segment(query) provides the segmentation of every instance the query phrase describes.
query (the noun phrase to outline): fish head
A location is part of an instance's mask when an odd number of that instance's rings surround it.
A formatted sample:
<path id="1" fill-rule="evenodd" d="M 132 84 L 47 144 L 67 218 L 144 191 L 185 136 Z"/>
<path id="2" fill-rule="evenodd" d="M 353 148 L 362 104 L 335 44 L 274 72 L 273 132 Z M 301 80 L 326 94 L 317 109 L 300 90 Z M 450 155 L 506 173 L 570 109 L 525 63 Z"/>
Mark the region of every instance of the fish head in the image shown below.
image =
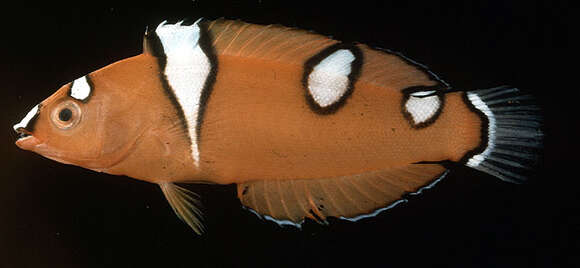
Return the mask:
<path id="1" fill-rule="evenodd" d="M 133 111 L 137 103 L 134 92 L 148 83 L 147 79 L 127 76 L 127 68 L 137 68 L 130 60 L 118 62 L 75 80 L 59 88 L 56 92 L 36 106 L 17 124 L 12 127 L 19 135 L 16 145 L 22 149 L 32 151 L 45 157 L 62 163 L 75 165 L 95 170 L 102 171 L 118 163 L 127 157 L 135 146 L 144 129 L 143 123 L 147 121 L 146 114 Z M 141 64 L 140 68 L 149 68 Z"/>

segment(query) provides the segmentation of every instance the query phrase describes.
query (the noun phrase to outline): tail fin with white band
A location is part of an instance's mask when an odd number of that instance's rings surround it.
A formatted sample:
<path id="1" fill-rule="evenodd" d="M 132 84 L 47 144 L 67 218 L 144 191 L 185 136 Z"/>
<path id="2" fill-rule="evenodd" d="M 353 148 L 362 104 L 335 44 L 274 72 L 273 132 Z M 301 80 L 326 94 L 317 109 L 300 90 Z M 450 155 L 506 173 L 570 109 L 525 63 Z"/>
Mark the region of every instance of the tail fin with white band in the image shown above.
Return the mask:
<path id="1" fill-rule="evenodd" d="M 543 145 L 543 135 L 541 131 L 542 119 L 539 107 L 535 104 L 533 96 L 523 94 L 516 88 L 503 86 L 495 88 L 470 91 L 466 92 L 466 98 L 473 108 L 484 120 L 482 131 L 483 140 L 481 146 L 467 155 L 464 159 L 465 165 L 497 177 L 505 181 L 520 183 L 526 180 L 533 166 L 537 164 L 539 157 L 539 153 Z"/>

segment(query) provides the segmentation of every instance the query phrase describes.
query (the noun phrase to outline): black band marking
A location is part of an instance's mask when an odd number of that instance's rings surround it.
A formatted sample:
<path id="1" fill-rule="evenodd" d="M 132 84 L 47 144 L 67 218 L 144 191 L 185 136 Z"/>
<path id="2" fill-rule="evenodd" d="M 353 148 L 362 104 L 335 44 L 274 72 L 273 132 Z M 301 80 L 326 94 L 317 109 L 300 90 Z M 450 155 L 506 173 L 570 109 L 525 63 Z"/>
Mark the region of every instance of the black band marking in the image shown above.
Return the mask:
<path id="1" fill-rule="evenodd" d="M 202 21 L 198 23 L 200 30 L 200 36 L 198 42 L 198 44 L 208 59 L 210 64 L 210 71 L 206 78 L 201 94 L 199 103 L 197 123 L 196 128 L 198 148 L 201 152 L 201 131 L 207 104 L 209 101 L 213 88 L 215 84 L 218 70 L 218 63 L 217 54 L 215 49 L 213 45 L 213 39 L 210 35 L 207 21 Z"/>
<path id="2" fill-rule="evenodd" d="M 183 130 L 183 133 L 188 133 L 188 124 L 184 112 L 175 95 L 171 87 L 165 74 L 165 68 L 167 63 L 167 59 L 164 51 L 163 46 L 159 37 L 154 30 L 146 33 L 144 37 L 145 38 L 150 50 L 147 51 L 157 59 L 158 66 L 160 71 L 159 74 L 159 78 L 164 92 L 167 97 L 170 101 L 172 105 L 175 109 Z M 188 142 L 192 141 L 188 138 L 187 138 Z"/>
<path id="3" fill-rule="evenodd" d="M 459 161 L 459 163 L 465 164 L 474 156 L 483 153 L 488 146 L 489 138 L 488 139 L 489 123 L 489 119 L 481 110 L 477 109 L 474 105 L 469 99 L 467 95 L 467 91 L 462 93 L 462 98 L 464 102 L 469 109 L 480 117 L 482 124 L 480 131 L 480 144 L 476 147 L 465 154 Z"/>
<path id="4" fill-rule="evenodd" d="M 34 131 L 35 127 L 35 125 L 39 117 L 41 111 L 42 105 L 43 107 L 42 103 L 41 103 L 37 105 L 37 111 L 35 115 L 29 120 L 27 124 L 24 128 L 27 131 L 32 133 Z"/>
<path id="5" fill-rule="evenodd" d="M 210 64 L 210 70 L 207 76 L 202 89 L 200 99 L 198 110 L 196 130 L 196 137 L 198 148 L 200 148 L 201 131 L 206 107 L 216 80 L 218 63 L 217 54 L 213 45 L 213 41 L 208 30 L 206 21 L 200 21 L 198 24 L 200 31 L 200 36 L 197 44 L 208 59 Z M 184 133 L 188 133 L 189 126 L 185 116 L 185 112 L 195 112 L 193 111 L 184 111 L 177 98 L 165 74 L 165 70 L 167 62 L 167 57 L 165 54 L 162 43 L 158 35 L 154 31 L 146 34 L 145 38 L 149 49 L 147 52 L 157 58 L 160 71 L 160 80 L 165 93 L 176 110 L 183 129 Z M 182 25 L 187 26 L 183 22 Z"/>
<path id="6" fill-rule="evenodd" d="M 74 83 L 74 79 L 73 81 L 69 83 L 69 86 L 67 95 L 72 98 L 76 100 L 76 98 L 72 97 L 72 90 Z"/>

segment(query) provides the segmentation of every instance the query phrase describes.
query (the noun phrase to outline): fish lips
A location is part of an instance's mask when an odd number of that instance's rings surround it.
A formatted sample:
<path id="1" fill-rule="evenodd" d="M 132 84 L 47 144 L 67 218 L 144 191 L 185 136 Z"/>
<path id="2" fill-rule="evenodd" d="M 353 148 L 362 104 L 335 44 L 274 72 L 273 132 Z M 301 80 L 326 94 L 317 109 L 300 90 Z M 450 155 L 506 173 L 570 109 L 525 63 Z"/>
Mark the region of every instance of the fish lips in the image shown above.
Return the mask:
<path id="1" fill-rule="evenodd" d="M 21 127 L 15 130 L 18 133 L 19 137 L 17 141 L 14 143 L 20 148 L 26 150 L 32 150 L 38 145 L 42 142 L 41 141 L 32 135 L 32 133 L 24 128 Z"/>
<path id="2" fill-rule="evenodd" d="M 72 164 L 70 161 L 63 159 L 62 155 L 55 151 L 50 149 L 47 145 L 42 142 L 37 138 L 30 134 L 23 134 L 19 132 L 20 137 L 15 143 L 20 149 L 31 151 L 58 162 L 65 164 Z"/>
<path id="3" fill-rule="evenodd" d="M 31 135 L 26 135 L 22 136 L 21 134 L 21 136 L 15 143 L 18 147 L 24 150 L 34 150 L 34 149 L 37 145 L 41 144 L 41 141 L 35 137 Z"/>

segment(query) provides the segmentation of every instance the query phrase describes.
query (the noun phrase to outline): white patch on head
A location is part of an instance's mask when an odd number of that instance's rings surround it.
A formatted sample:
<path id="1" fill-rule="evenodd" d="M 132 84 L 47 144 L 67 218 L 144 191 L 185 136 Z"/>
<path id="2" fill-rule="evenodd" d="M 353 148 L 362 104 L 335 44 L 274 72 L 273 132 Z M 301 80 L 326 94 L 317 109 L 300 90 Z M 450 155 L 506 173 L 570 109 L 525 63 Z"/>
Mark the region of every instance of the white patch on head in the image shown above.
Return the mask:
<path id="1" fill-rule="evenodd" d="M 495 145 L 494 146 L 496 127 L 496 121 L 494 116 L 492 112 L 482 99 L 474 93 L 467 93 L 467 96 L 476 109 L 480 110 L 483 114 L 487 116 L 488 120 L 488 143 L 486 149 L 482 153 L 475 155 L 469 159 L 466 165 L 471 167 L 475 167 L 479 166 L 491 152 L 494 149 Z"/>
<path id="2" fill-rule="evenodd" d="M 166 64 L 164 72 L 171 87 L 183 111 L 188 127 L 188 132 L 191 142 L 192 157 L 196 166 L 199 166 L 200 155 L 198 145 L 197 123 L 200 106 L 202 91 L 211 70 L 211 64 L 209 59 L 198 44 L 200 36 L 199 20 L 190 26 L 182 26 L 181 22 L 173 25 L 162 22 L 155 31 L 161 41 L 166 58 Z"/>
<path id="3" fill-rule="evenodd" d="M 312 72 L 308 75 L 308 89 L 311 95 L 318 105 L 322 107 L 326 107 L 340 100 L 347 90 L 349 85 L 349 80 L 348 76 L 351 72 L 351 64 L 356 58 L 350 50 L 346 49 L 340 49 L 325 58 L 313 68 Z"/>
<path id="4" fill-rule="evenodd" d="M 37 105 L 33 107 L 27 114 L 19 123 L 14 125 L 13 128 L 16 131 L 21 128 L 27 128 L 27 127 L 29 123 L 36 114 L 38 113 L 39 109 L 39 105 Z"/>
<path id="5" fill-rule="evenodd" d="M 436 95 L 428 96 L 431 94 L 435 93 L 435 91 L 423 91 L 421 92 L 417 92 L 410 94 L 409 98 L 405 104 L 405 108 L 407 112 L 411 115 L 414 124 L 418 124 L 423 123 L 427 121 L 433 117 L 441 107 L 441 102 L 440 97 Z"/>
<path id="6" fill-rule="evenodd" d="M 87 79 L 86 75 L 75 80 L 74 81 L 71 88 L 70 95 L 71 97 L 76 99 L 82 101 L 86 100 L 89 96 L 92 90 L 87 80 Z"/>

